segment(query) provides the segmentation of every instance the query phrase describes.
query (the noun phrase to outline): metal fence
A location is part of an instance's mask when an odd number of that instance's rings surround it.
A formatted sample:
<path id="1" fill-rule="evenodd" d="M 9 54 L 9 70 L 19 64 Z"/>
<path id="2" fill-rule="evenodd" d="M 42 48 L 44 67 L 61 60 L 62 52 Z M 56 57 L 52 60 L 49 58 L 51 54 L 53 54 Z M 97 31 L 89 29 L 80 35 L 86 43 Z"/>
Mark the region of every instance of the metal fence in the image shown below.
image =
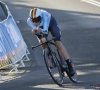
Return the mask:
<path id="1" fill-rule="evenodd" d="M 6 4 L 2 2 L 0 2 L 0 69 L 2 69 L 8 67 L 8 68 L 11 67 L 11 71 L 9 72 L 16 71 L 17 73 L 18 69 L 18 66 L 16 66 L 17 61 L 18 62 L 20 62 L 20 65 L 24 67 L 25 67 L 25 65 L 23 61 L 29 61 L 28 54 L 30 54 L 28 50 L 28 48 L 22 36 L 20 31 L 15 22 L 12 15 L 11 14 L 11 13 L 8 8 Z M 1 79 L 1 74 L 0 77 Z"/>

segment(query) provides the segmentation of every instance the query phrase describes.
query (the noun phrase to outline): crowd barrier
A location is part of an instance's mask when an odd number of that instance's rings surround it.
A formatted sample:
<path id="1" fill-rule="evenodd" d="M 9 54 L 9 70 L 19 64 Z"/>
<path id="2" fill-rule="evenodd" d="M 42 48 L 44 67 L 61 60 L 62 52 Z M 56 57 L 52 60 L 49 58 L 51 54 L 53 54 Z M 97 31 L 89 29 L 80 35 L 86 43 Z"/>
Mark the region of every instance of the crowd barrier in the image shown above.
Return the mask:
<path id="1" fill-rule="evenodd" d="M 16 24 L 12 15 L 6 4 L 2 2 L 0 2 L 0 69 L 7 68 L 9 68 L 10 66 L 11 70 L 10 72 L 12 72 L 14 69 L 17 73 L 18 69 L 18 65 L 17 67 L 16 64 L 17 62 L 21 62 L 20 63 L 24 68 L 25 66 L 25 65 L 23 61 L 29 61 L 28 54 L 30 54 L 28 50 L 28 48 L 24 40 L 18 27 Z"/>

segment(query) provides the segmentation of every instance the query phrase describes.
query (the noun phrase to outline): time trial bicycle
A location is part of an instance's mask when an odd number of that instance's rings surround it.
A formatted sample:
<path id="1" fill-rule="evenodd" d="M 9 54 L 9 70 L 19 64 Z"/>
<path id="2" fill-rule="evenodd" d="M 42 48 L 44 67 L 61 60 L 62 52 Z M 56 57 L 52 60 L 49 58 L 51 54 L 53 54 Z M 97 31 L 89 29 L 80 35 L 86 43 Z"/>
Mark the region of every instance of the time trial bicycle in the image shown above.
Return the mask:
<path id="1" fill-rule="evenodd" d="M 62 57 L 54 42 L 55 37 L 51 38 L 53 39 L 48 40 L 48 35 L 46 34 L 40 33 L 42 34 L 37 35 L 39 34 L 36 34 L 41 41 L 42 43 L 38 45 L 34 46 L 32 46 L 32 50 L 35 50 L 33 49 L 42 45 L 42 44 L 46 44 L 47 48 L 43 50 L 43 55 L 46 66 L 47 69 L 51 77 L 55 83 L 61 86 L 63 83 L 63 78 L 65 75 L 65 71 L 67 74 L 67 75 L 72 82 L 76 83 L 77 81 L 77 75 L 76 71 L 75 66 L 72 61 L 71 59 L 71 63 L 74 69 L 75 73 L 73 76 L 70 76 L 68 66 L 64 59 Z M 44 38 L 47 40 L 44 42 L 42 42 L 42 38 Z M 53 48 L 52 47 L 52 46 L 57 50 L 55 52 Z"/>

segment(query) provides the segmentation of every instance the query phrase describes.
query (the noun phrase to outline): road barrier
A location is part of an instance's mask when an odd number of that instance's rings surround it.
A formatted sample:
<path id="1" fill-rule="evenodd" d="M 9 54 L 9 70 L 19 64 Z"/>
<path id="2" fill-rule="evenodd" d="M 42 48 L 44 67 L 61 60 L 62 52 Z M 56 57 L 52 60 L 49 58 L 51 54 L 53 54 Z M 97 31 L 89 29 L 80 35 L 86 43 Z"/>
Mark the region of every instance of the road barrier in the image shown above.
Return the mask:
<path id="1" fill-rule="evenodd" d="M 0 3 L 0 69 L 2 69 L 11 67 L 11 71 L 10 72 L 14 71 L 13 70 L 17 72 L 18 70 L 17 62 L 20 62 L 21 66 L 25 67 L 25 65 L 23 61 L 29 61 L 28 54 L 30 54 L 27 48 L 27 46 L 23 38 L 19 29 L 16 24 L 10 11 L 5 3 L 1 2 Z"/>

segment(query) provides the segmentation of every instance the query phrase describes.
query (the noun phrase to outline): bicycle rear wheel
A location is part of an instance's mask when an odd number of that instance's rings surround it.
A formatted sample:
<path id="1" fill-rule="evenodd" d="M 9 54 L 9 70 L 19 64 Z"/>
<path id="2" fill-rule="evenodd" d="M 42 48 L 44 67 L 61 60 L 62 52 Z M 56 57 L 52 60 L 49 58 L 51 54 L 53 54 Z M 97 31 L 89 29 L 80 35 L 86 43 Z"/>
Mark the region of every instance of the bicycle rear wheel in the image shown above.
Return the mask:
<path id="1" fill-rule="evenodd" d="M 54 81 L 56 84 L 61 85 L 62 85 L 63 81 L 63 78 L 61 68 L 58 61 L 57 62 L 57 57 L 56 56 L 52 51 L 51 55 L 50 55 L 48 50 L 46 49 L 45 48 L 43 55 L 44 53 L 44 58 L 47 69 L 51 77 Z"/>
<path id="2" fill-rule="evenodd" d="M 77 83 L 77 74 L 74 63 L 71 62 L 73 68 L 75 72 L 76 73 L 72 76 L 69 75 L 69 72 L 66 72 L 69 78 L 72 82 Z"/>

